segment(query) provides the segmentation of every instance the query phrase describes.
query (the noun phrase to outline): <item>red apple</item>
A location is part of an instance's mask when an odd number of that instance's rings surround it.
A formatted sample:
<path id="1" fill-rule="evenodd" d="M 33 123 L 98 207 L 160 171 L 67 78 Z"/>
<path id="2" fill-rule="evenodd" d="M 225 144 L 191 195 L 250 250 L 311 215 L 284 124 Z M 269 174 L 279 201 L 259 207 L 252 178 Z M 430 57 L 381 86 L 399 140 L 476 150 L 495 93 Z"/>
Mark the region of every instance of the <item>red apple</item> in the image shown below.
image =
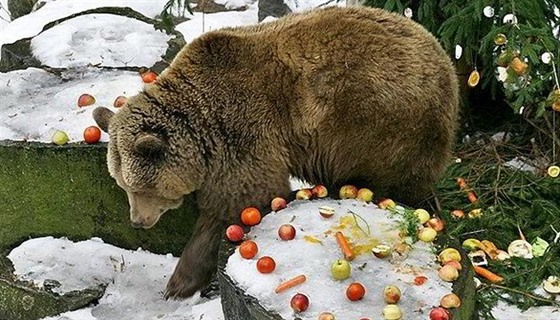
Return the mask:
<path id="1" fill-rule="evenodd" d="M 461 305 L 461 301 L 459 297 L 455 294 L 453 292 L 442 297 L 440 304 L 443 307 L 447 309 L 453 308 L 457 308 Z"/>
<path id="2" fill-rule="evenodd" d="M 155 72 L 151 71 L 148 71 L 141 74 L 141 77 L 144 83 L 150 83 L 154 82 L 157 78 L 158 76 Z"/>
<path id="3" fill-rule="evenodd" d="M 328 191 L 326 187 L 322 185 L 315 185 L 317 186 L 313 187 L 311 191 L 312 191 L 313 196 L 317 197 L 318 198 L 323 198 L 327 197 L 328 193 Z"/>
<path id="4" fill-rule="evenodd" d="M 346 293 L 347 297 L 350 301 L 357 301 L 362 299 L 366 293 L 365 288 L 361 283 L 356 282 L 352 283 L 351 283 L 347 289 Z"/>
<path id="5" fill-rule="evenodd" d="M 286 241 L 294 239 L 296 234 L 296 230 L 292 225 L 288 224 L 283 224 L 278 230 L 278 234 L 281 239 Z"/>
<path id="6" fill-rule="evenodd" d="M 98 142 L 100 140 L 101 136 L 101 130 L 96 126 L 90 126 L 85 129 L 83 133 L 83 137 L 85 142 L 89 144 L 94 144 Z"/>
<path id="7" fill-rule="evenodd" d="M 448 311 L 444 308 L 440 307 L 437 307 L 432 309 L 429 315 L 430 319 L 431 320 L 448 320 L 450 319 L 450 315 Z"/>
<path id="8" fill-rule="evenodd" d="M 232 242 L 237 242 L 242 240 L 244 236 L 243 228 L 238 225 L 230 225 L 226 230 L 226 235 L 228 239 Z"/>
<path id="9" fill-rule="evenodd" d="M 365 202 L 371 202 L 373 199 L 374 194 L 373 193 L 370 189 L 366 188 L 361 188 L 363 189 L 359 189 L 357 193 L 357 199 L 361 200 Z"/>
<path id="10" fill-rule="evenodd" d="M 452 212 L 451 210 L 451 215 L 456 218 L 463 218 L 465 214 L 464 215 L 464 211 L 460 210 L 453 210 Z"/>
<path id="11" fill-rule="evenodd" d="M 414 280 L 414 284 L 419 286 L 422 285 L 427 282 L 428 278 L 424 276 L 416 276 Z"/>
<path id="12" fill-rule="evenodd" d="M 446 264 L 447 265 L 442 266 L 438 272 L 439 277 L 443 280 L 448 282 L 452 282 L 456 280 L 459 276 L 458 270 L 454 267 Z"/>
<path id="13" fill-rule="evenodd" d="M 301 189 L 297 191 L 296 195 L 296 199 L 299 200 L 307 200 L 311 199 L 312 195 L 313 195 L 311 190 L 309 189 Z"/>
<path id="14" fill-rule="evenodd" d="M 428 220 L 427 225 L 432 228 L 438 232 L 442 231 L 444 228 L 444 221 L 438 218 L 430 218 L 432 219 Z"/>
<path id="15" fill-rule="evenodd" d="M 303 294 L 299 293 L 298 293 L 291 298 L 290 304 L 292 308 L 296 313 L 303 312 L 307 310 L 309 306 L 309 300 L 307 296 Z"/>
<path id="16" fill-rule="evenodd" d="M 444 264 L 445 265 L 449 265 L 453 267 L 459 271 L 463 270 L 462 269 L 462 266 L 460 262 L 453 260 L 451 260 Z"/>
<path id="17" fill-rule="evenodd" d="M 257 269 L 260 273 L 267 274 L 271 273 L 275 270 L 276 266 L 276 264 L 273 258 L 268 256 L 264 256 L 264 257 L 259 258 L 256 265 Z"/>
<path id="18" fill-rule="evenodd" d="M 389 199 L 383 199 L 379 201 L 378 206 L 381 209 L 394 209 L 396 206 L 395 202 L 393 200 Z"/>
<path id="19" fill-rule="evenodd" d="M 283 209 L 286 208 L 287 204 L 286 200 L 280 197 L 275 197 L 271 202 L 271 210 L 274 211 L 278 211 Z"/>
<path id="20" fill-rule="evenodd" d="M 357 196 L 358 190 L 355 186 L 351 185 L 345 185 L 340 188 L 339 195 L 341 199 L 355 199 Z"/>
<path id="21" fill-rule="evenodd" d="M 127 97 L 123 96 L 118 96 L 115 100 L 113 106 L 116 108 L 120 108 L 124 105 L 125 105 L 128 99 Z"/>
<path id="22" fill-rule="evenodd" d="M 400 300 L 401 296 L 401 292 L 399 288 L 393 285 L 389 285 L 391 286 L 386 286 L 383 290 L 383 297 L 385 302 L 389 304 L 395 304 Z"/>
<path id="23" fill-rule="evenodd" d="M 92 95 L 88 94 L 82 94 L 79 98 L 77 102 L 78 107 L 83 107 L 93 105 L 96 101 L 94 97 Z"/>

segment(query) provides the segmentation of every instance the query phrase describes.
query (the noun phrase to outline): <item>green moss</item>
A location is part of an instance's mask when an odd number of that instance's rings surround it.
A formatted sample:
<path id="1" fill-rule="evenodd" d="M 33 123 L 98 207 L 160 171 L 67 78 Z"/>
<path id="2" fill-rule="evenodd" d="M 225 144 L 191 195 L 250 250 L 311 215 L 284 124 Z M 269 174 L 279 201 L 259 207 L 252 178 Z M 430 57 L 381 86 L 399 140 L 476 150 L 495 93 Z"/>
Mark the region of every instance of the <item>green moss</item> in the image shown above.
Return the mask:
<path id="1" fill-rule="evenodd" d="M 166 213 L 154 228 L 147 230 L 131 229 L 128 213 L 129 209 L 125 193 L 115 183 L 108 173 L 106 167 L 106 146 L 102 144 L 93 146 L 78 144 L 59 147 L 48 144 L 3 142 L 0 145 L 0 200 L 0 220 L 2 224 L 0 231 L 0 251 L 4 251 L 28 238 L 48 235 L 63 236 L 76 240 L 89 238 L 93 236 L 100 237 L 107 242 L 126 248 L 134 249 L 140 247 L 153 252 L 179 254 L 192 232 L 192 227 L 197 217 L 194 203 L 191 197 L 187 198 L 182 208 Z"/>
<path id="2" fill-rule="evenodd" d="M 45 291 L 40 291 L 21 285 L 16 285 L 9 281 L 0 278 L 0 319 L 21 320 L 36 319 L 59 314 L 68 310 L 74 310 L 86 306 L 93 301 L 100 298 L 105 290 L 101 288 L 90 289 L 78 292 L 72 292 L 63 296 L 59 296 Z"/>
<path id="3" fill-rule="evenodd" d="M 103 294 L 103 289 L 60 296 L 13 282 L 11 262 L 3 256 L 25 239 L 44 236 L 63 236 L 73 240 L 81 240 L 98 237 L 111 244 L 130 249 L 142 248 L 155 253 L 172 253 L 179 256 L 192 233 L 192 228 L 198 215 L 193 197 L 187 197 L 182 207 L 165 214 L 156 226 L 148 230 L 133 229 L 129 224 L 129 208 L 125 193 L 115 183 L 108 173 L 106 167 L 106 144 L 95 145 L 75 144 L 58 147 L 50 144 L 2 141 L 0 145 L 0 313 L 0 319 L 21 320 L 35 319 L 82 307 Z"/>

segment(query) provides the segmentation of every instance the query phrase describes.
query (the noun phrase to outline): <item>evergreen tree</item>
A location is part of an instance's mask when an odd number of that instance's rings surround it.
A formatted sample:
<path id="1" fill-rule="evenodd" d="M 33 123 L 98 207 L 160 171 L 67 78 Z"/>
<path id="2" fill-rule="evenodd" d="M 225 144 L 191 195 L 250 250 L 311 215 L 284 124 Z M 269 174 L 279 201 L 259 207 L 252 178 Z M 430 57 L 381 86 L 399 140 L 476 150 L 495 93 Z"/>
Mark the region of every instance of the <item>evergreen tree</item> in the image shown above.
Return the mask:
<path id="1" fill-rule="evenodd" d="M 427 0 L 423 1 L 415 0 L 408 1 L 396 0 L 364 0 L 367 6 L 378 7 L 405 14 L 423 25 L 440 40 L 445 49 L 455 58 L 459 73 L 466 72 L 471 76 L 462 80 L 472 87 L 481 85 L 494 94 L 500 90 L 505 93 L 507 102 L 515 112 L 522 113 L 526 117 L 539 117 L 553 113 L 552 108 L 560 112 L 560 90 L 557 78 L 557 66 L 560 61 L 560 43 L 558 39 L 559 12 L 560 0 Z"/>

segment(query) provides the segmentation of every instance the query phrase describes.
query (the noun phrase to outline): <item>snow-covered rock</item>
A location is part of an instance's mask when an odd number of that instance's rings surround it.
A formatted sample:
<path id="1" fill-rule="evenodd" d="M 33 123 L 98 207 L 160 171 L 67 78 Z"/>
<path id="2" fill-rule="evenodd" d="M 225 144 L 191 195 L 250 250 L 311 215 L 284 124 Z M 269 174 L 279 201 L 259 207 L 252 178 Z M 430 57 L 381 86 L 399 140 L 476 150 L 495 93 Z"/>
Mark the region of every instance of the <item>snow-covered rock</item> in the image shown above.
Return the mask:
<path id="1" fill-rule="evenodd" d="M 38 10 L 17 19 L 13 21 L 0 30 L 0 46 L 7 44 L 13 43 L 21 39 L 33 37 L 40 33 L 45 25 L 53 21 L 87 10 L 102 7 L 128 7 L 144 15 L 152 18 L 159 14 L 167 0 L 138 1 L 130 0 L 108 0 L 86 1 L 60 0 L 46 3 L 46 4 Z"/>
<path id="2" fill-rule="evenodd" d="M 355 200 L 317 200 L 313 201 L 293 201 L 286 209 L 268 214 L 257 227 L 253 227 L 247 238 L 255 241 L 260 249 L 256 258 L 248 260 L 241 258 L 237 249 L 230 257 L 225 270 L 232 280 L 249 295 L 257 298 L 264 308 L 277 313 L 285 319 L 293 319 L 294 315 L 289 303 L 291 297 L 297 292 L 306 294 L 310 300 L 310 308 L 296 317 L 305 320 L 316 320 L 319 314 L 326 311 L 334 313 L 337 319 L 358 319 L 365 317 L 372 319 L 380 319 L 385 302 L 382 297 L 382 289 L 388 285 L 395 285 L 401 289 L 402 297 L 399 305 L 403 312 L 403 319 L 425 319 L 431 308 L 438 305 L 442 296 L 451 292 L 451 283 L 444 282 L 437 275 L 437 264 L 433 246 L 420 242 L 413 245 L 413 249 L 405 260 L 397 259 L 378 259 L 372 255 L 370 248 L 380 243 L 392 245 L 400 242 L 397 225 L 397 217 L 390 217 L 388 211 L 382 210 L 374 205 Z M 352 244 L 357 257 L 352 261 L 352 274 L 349 279 L 342 281 L 332 280 L 330 268 L 332 261 L 344 258 L 334 236 L 336 231 L 342 231 Z M 345 292 L 351 282 L 359 282 L 366 287 L 366 294 L 362 300 L 355 302 L 348 301 Z M 306 275 L 307 282 L 280 294 L 274 292 L 275 287 L 281 282 L 302 274 Z M 264 256 L 270 256 L 276 261 L 276 268 L 271 274 L 260 274 L 256 268 L 257 259 Z M 278 237 L 278 228 L 284 224 L 292 224 L 297 230 L 295 240 L 281 241 Z M 324 204 L 334 208 L 336 212 L 332 218 L 326 219 L 320 216 L 317 209 Z M 412 283 L 417 275 L 424 275 L 429 280 L 424 284 L 419 286 Z M 356 214 L 355 218 L 350 211 Z"/>
<path id="3" fill-rule="evenodd" d="M 163 32 L 155 30 L 153 26 L 138 20 L 120 16 L 107 14 L 90 14 L 68 20 L 40 34 L 32 39 L 31 46 L 34 56 L 44 65 L 60 68 L 66 67 L 85 66 L 89 64 L 106 67 L 139 66 L 150 67 L 160 60 L 167 48 L 167 41 L 171 38 Z"/>
<path id="4" fill-rule="evenodd" d="M 51 320 L 107 320 L 112 319 L 127 320 L 150 319 L 173 319 L 196 320 L 203 319 L 223 320 L 219 299 L 209 300 L 196 296 L 183 301 L 163 300 L 163 293 L 168 277 L 172 272 L 178 259 L 170 255 L 158 255 L 140 250 L 134 251 L 121 249 L 104 243 L 99 239 L 77 242 L 49 237 L 27 240 L 7 256 L 13 263 L 16 275 L 23 279 L 31 281 L 41 286 L 46 279 L 59 281 L 61 286 L 52 290 L 59 292 L 66 292 L 95 286 L 99 284 L 107 285 L 105 293 L 96 306 L 63 314 L 55 317 L 45 318 Z"/>
<path id="5" fill-rule="evenodd" d="M 71 142 L 83 141 L 83 130 L 87 127 L 95 124 L 91 114 L 96 105 L 100 105 L 112 108 L 114 100 L 119 95 L 129 96 L 135 94 L 142 89 L 143 84 L 138 73 L 123 71 L 104 71 L 96 69 L 78 70 L 64 73 L 63 78 L 40 69 L 31 68 L 24 70 L 20 70 L 7 73 L 0 73 L 0 95 L 2 99 L 0 106 L 0 139 L 19 140 L 50 142 L 52 134 L 57 130 L 63 130 L 67 132 Z M 84 93 L 88 93 L 96 97 L 96 104 L 92 106 L 81 108 L 76 107 L 79 96 Z M 108 136 L 103 132 L 101 141 L 108 141 Z"/>

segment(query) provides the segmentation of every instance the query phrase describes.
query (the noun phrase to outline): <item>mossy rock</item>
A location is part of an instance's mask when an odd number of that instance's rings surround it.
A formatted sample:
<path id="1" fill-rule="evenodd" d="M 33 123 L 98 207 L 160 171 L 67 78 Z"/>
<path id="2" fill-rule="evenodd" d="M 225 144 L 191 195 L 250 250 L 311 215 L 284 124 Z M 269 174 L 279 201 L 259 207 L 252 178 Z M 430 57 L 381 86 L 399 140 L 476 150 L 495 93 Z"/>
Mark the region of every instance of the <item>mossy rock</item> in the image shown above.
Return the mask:
<path id="1" fill-rule="evenodd" d="M 127 249 L 136 249 L 140 247 L 154 253 L 179 255 L 192 234 L 192 227 L 198 216 L 193 196 L 186 197 L 184 205 L 180 208 L 166 213 L 158 224 L 149 230 L 131 228 L 129 217 L 129 208 L 125 192 L 117 186 L 113 179 L 108 174 L 106 162 L 106 144 L 87 145 L 82 143 L 57 146 L 52 144 L 0 141 L 0 200 L 0 220 L 2 224 L 0 231 L 0 278 L 6 280 L 0 287 L 0 319 L 36 319 L 33 313 L 21 314 L 17 318 L 5 316 L 20 307 L 9 303 L 21 301 L 23 293 L 33 289 L 20 287 L 10 279 L 12 271 L 9 261 L 4 258 L 11 249 L 27 239 L 44 236 L 66 237 L 72 240 L 84 240 L 93 237 L 100 237 L 106 242 Z M 58 297 L 48 293 L 51 302 L 59 306 L 59 309 L 48 309 L 58 313 L 68 307 L 77 305 L 71 301 L 81 301 L 74 296 L 70 302 L 69 297 Z M 67 299 L 63 303 L 56 299 Z M 34 292 L 44 297 L 43 293 Z"/>
<path id="2" fill-rule="evenodd" d="M 128 7 L 98 7 L 69 15 L 50 22 L 45 25 L 39 34 L 52 28 L 57 26 L 61 23 L 76 17 L 92 14 L 111 14 L 134 19 L 153 25 L 154 29 L 163 31 L 172 36 L 168 43 L 168 48 L 160 61 L 156 62 L 153 66 L 134 67 L 122 66 L 111 69 L 135 70 L 141 71 L 147 68 L 160 73 L 167 67 L 176 55 L 183 47 L 186 43 L 182 34 L 172 28 L 169 30 L 164 27 L 162 22 L 158 20 L 150 18 Z M 31 67 L 44 68 L 56 72 L 60 72 L 65 69 L 52 68 L 47 66 L 42 66 L 40 61 L 34 57 L 30 45 L 34 37 L 24 38 L 9 44 L 5 44 L 0 47 L 1 52 L 0 65 L 0 72 L 6 72 L 24 69 Z"/>

